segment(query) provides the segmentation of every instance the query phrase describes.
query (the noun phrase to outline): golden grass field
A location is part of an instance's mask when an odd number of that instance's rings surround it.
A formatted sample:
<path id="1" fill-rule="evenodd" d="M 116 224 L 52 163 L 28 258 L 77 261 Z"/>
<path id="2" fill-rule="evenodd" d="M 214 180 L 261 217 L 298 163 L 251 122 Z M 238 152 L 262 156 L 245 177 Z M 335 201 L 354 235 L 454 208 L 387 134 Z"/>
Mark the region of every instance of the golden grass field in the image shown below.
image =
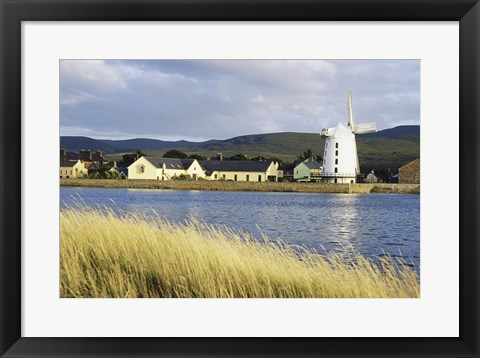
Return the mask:
<path id="1" fill-rule="evenodd" d="M 256 241 L 246 233 L 235 232 L 227 228 L 211 226 L 193 220 L 184 224 L 171 224 L 155 214 L 148 217 L 137 213 L 117 215 L 110 210 L 76 207 L 61 210 L 60 219 L 61 297 L 96 297 L 135 298 L 139 297 L 224 298 L 353 298 L 419 297 L 420 291 L 419 277 L 412 269 L 387 257 L 377 265 L 357 254 L 347 259 L 337 255 L 321 256 L 305 249 L 290 246 L 264 238 L 264 242 Z"/>

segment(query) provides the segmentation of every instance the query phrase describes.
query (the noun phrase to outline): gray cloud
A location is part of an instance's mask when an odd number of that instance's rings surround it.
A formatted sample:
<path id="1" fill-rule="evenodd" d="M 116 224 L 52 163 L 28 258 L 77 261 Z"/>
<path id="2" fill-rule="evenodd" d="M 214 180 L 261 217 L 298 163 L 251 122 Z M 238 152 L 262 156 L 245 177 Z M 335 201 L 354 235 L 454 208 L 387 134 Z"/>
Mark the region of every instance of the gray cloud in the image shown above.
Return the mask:
<path id="1" fill-rule="evenodd" d="M 246 134 L 292 131 L 297 132 L 318 132 L 324 127 L 333 126 L 346 119 L 345 91 L 350 88 L 353 92 L 356 122 L 375 121 L 380 129 L 403 124 L 420 124 L 420 60 L 207 60 L 111 61 L 63 60 L 60 64 L 60 107 L 62 135 L 86 135 L 96 138 L 123 138 L 146 137 L 172 140 L 179 139 L 199 140 L 212 139 L 223 139 Z"/>

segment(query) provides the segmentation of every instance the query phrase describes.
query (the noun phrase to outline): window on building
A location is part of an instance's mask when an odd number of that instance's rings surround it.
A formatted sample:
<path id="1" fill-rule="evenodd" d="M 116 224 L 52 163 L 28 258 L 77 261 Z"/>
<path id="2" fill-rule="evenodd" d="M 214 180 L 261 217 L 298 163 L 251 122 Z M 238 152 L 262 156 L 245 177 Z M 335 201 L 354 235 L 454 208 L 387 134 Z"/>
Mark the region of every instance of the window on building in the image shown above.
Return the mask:
<path id="1" fill-rule="evenodd" d="M 246 175 L 246 180 L 248 183 L 249 179 L 249 175 Z"/>
<path id="2" fill-rule="evenodd" d="M 234 181 L 237 181 L 237 175 L 235 173 L 234 177 Z"/>
<path id="3" fill-rule="evenodd" d="M 336 148 L 338 149 L 338 141 L 336 144 Z"/>
<path id="4" fill-rule="evenodd" d="M 334 183 L 337 183 L 337 178 L 335 178 L 334 181 Z"/>
<path id="5" fill-rule="evenodd" d="M 141 165 L 137 167 L 137 173 L 139 174 L 143 174 L 145 171 L 145 167 L 142 165 Z"/>
<path id="6" fill-rule="evenodd" d="M 260 175 L 258 175 L 258 181 L 261 182 L 262 180 L 262 176 Z"/>
<path id="7" fill-rule="evenodd" d="M 216 174 L 214 174 L 214 179 L 217 179 L 218 175 Z"/>
<path id="8" fill-rule="evenodd" d="M 334 172 L 337 173 L 338 173 L 338 169 L 339 168 L 335 167 Z"/>
<path id="9" fill-rule="evenodd" d="M 338 150 L 335 151 L 335 156 L 338 156 Z"/>
<path id="10" fill-rule="evenodd" d="M 335 164 L 338 164 L 338 159 L 335 159 Z"/>
<path id="11" fill-rule="evenodd" d="M 223 179 L 226 179 L 226 175 L 224 173 L 223 175 Z"/>

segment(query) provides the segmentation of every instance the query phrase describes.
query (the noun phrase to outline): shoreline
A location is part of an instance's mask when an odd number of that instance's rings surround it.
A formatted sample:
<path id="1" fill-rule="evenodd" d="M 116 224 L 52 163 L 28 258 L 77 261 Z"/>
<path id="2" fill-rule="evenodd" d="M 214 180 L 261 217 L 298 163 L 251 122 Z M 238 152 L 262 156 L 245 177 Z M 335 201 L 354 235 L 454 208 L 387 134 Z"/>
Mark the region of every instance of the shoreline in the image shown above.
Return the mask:
<path id="1" fill-rule="evenodd" d="M 371 193 L 396 194 L 420 194 L 420 184 L 394 184 L 390 183 L 372 184 L 333 184 L 311 183 L 283 182 L 252 182 L 218 181 L 198 181 L 176 180 L 165 181 L 147 180 L 138 180 L 98 179 L 60 179 L 60 187 L 86 187 L 109 188 L 152 189 L 175 190 L 225 191 L 269 192 L 321 193 L 342 194 L 367 194 Z"/>

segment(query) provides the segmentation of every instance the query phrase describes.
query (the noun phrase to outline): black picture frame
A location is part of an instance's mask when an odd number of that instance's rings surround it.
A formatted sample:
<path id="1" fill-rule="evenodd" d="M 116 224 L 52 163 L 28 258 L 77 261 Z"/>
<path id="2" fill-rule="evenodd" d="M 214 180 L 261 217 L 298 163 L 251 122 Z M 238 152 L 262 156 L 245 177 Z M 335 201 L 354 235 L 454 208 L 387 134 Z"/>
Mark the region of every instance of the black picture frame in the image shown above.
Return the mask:
<path id="1" fill-rule="evenodd" d="M 372 356 L 403 357 L 425 356 L 436 357 L 479 357 L 479 210 L 479 127 L 480 6 L 477 0 L 202 0 L 124 0 L 120 1 L 98 0 L 0 0 L 1 25 L 0 100 L 0 239 L 1 245 L 0 278 L 0 353 L 2 357 L 93 356 L 190 356 L 194 357 L 225 356 L 259 357 L 264 356 L 337 356 L 368 357 Z M 185 338 L 21 338 L 21 206 L 22 200 L 21 139 L 21 21 L 92 21 L 168 21 L 173 20 L 196 21 L 294 21 L 459 21 L 460 37 L 460 169 L 452 175 L 459 178 L 460 193 L 460 337 L 456 338 Z M 446 168 L 437 168 L 441 172 Z"/>

